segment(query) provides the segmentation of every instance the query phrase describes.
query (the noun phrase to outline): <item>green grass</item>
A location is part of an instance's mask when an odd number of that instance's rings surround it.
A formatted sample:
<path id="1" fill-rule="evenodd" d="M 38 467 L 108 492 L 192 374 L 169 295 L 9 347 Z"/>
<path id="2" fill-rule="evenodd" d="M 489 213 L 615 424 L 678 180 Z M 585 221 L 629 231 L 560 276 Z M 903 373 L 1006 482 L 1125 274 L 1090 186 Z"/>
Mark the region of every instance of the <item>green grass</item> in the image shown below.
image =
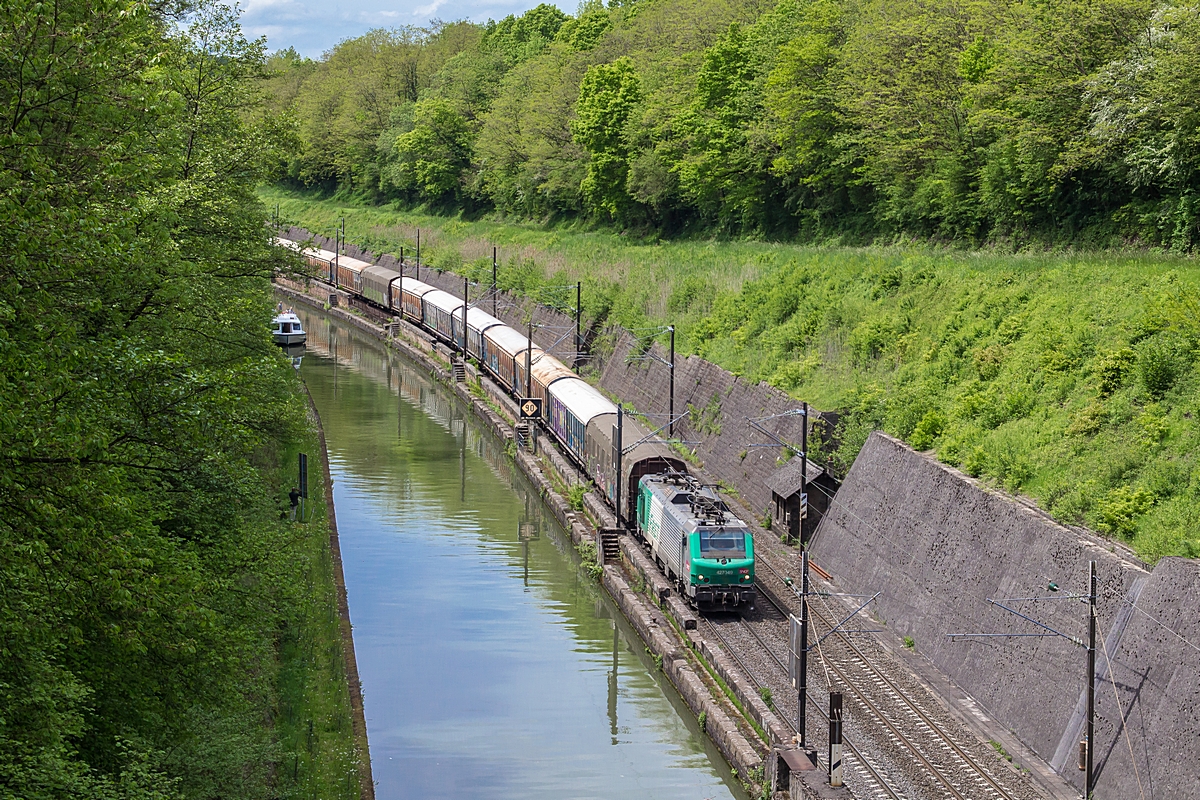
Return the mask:
<path id="1" fill-rule="evenodd" d="M 287 506 L 286 493 L 295 483 L 297 453 L 302 450 L 309 455 L 309 498 L 305 501 L 309 520 L 304 523 L 285 523 L 293 526 L 297 556 L 289 571 L 293 580 L 291 610 L 278 643 L 279 659 L 278 687 L 280 710 L 276 724 L 282 755 L 276 778 L 278 797 L 356 800 L 360 795 L 358 766 L 352 725 L 349 686 L 344 663 L 333 566 L 329 542 L 329 530 L 319 441 L 314 431 L 309 431 L 304 442 L 284 452 L 279 480 L 283 507 Z"/>
<path id="2" fill-rule="evenodd" d="M 309 230 L 331 232 L 336 218 L 345 214 L 348 240 L 390 253 L 413 246 L 417 227 L 421 228 L 423 261 L 489 281 L 492 245 L 501 251 L 500 286 L 564 305 L 574 299 L 550 287 L 583 280 L 585 317 L 635 328 L 675 324 L 679 353 L 696 353 L 750 380 L 764 380 L 821 409 L 845 411 L 838 440 L 822 444 L 835 469 L 847 470 L 871 430 L 882 429 L 996 487 L 1028 495 L 1063 523 L 1087 525 L 1127 543 L 1149 562 L 1165 555 L 1200 555 L 1200 474 L 1195 455 L 1200 445 L 1200 376 L 1194 366 L 1200 342 L 1200 273 L 1191 259 L 1148 252 L 1000 253 L 908 247 L 845 248 L 744 241 L 638 241 L 608 232 L 424 215 L 387 208 L 357 206 L 269 188 L 263 199 Z M 695 424 L 710 422 L 705 409 L 692 409 Z"/>

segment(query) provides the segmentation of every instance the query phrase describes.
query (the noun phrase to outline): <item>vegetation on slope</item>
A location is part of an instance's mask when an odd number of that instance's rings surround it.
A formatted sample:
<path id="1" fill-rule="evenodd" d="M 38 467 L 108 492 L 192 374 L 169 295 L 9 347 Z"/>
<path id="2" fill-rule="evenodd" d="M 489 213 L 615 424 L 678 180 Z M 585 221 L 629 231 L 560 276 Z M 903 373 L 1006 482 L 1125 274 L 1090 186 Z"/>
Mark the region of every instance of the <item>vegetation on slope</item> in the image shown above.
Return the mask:
<path id="1" fill-rule="evenodd" d="M 0 798 L 238 798 L 294 795 L 312 746 L 297 731 L 348 713 L 345 682 L 331 684 L 324 653 L 341 641 L 316 623 L 332 599 L 327 575 L 320 571 L 325 534 L 280 520 L 296 449 L 312 445 L 294 373 L 269 340 L 270 274 L 281 258 L 264 229 L 265 209 L 253 190 L 277 155 L 275 130 L 259 118 L 255 83 L 264 63 L 263 42 L 246 42 L 226 5 L 64 0 L 58 3 L 5 3 L 0 30 L 0 218 L 8 235 L 0 284 Z M 326 797 L 343 796 L 344 775 L 355 775 L 353 755 L 324 758 Z M 316 637 L 320 658 L 309 659 L 307 637 Z"/>
<path id="2" fill-rule="evenodd" d="M 348 240 L 385 252 L 413 251 L 416 228 L 421 227 L 423 261 L 489 282 L 492 244 L 501 248 L 500 286 L 549 301 L 568 302 L 552 287 L 583 280 L 585 314 L 593 322 L 613 321 L 631 328 L 674 323 L 679 351 L 697 353 L 751 380 L 766 380 L 819 408 L 845 410 L 839 441 L 829 455 L 845 470 L 872 429 L 880 428 L 1011 491 L 1028 494 L 1063 522 L 1088 525 L 1126 541 L 1148 560 L 1171 554 L 1200 556 L 1200 473 L 1195 454 L 1200 443 L 1200 376 L 1194 367 L 1200 338 L 1200 277 L 1190 260 L 1142 253 L 1003 255 L 910 247 L 824 248 L 755 242 L 638 242 L 613 234 L 427 216 L 385 208 L 356 206 L 277 190 L 264 190 L 267 201 L 311 231 L 331 233 L 338 216 L 345 215 Z"/>
<path id="3" fill-rule="evenodd" d="M 484 26 L 463 22 L 369 33 L 337 45 L 319 62 L 277 52 L 267 84 L 276 110 L 297 120 L 300 146 L 285 159 L 289 177 L 298 184 L 353 190 L 367 198 L 528 218 L 583 219 L 669 234 L 699 230 L 847 241 L 906 238 L 1012 243 L 1137 241 L 1186 250 L 1196 243 L 1200 80 L 1200 14 L 1182 0 L 1061 0 L 1057 2 L 870 0 L 612 0 L 588 0 L 572 17 L 547 4 Z"/>

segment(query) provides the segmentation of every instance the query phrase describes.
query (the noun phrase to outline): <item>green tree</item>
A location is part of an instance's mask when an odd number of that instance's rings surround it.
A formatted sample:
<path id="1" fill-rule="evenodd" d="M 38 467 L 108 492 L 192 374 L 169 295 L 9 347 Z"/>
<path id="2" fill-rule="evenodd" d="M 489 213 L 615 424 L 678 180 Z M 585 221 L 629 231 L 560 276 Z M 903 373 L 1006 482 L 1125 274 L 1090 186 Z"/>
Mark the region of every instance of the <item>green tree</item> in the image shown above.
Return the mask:
<path id="1" fill-rule="evenodd" d="M 391 168 L 390 182 L 400 189 L 415 189 L 428 199 L 439 199 L 460 193 L 463 172 L 469 163 L 471 152 L 471 141 L 466 120 L 452 108 L 448 102 L 439 98 L 430 98 L 415 105 L 413 129 L 398 138 L 393 151 L 394 163 Z"/>
<path id="2" fill-rule="evenodd" d="M 629 150 L 626 127 L 642 98 L 640 80 L 631 60 L 624 57 L 611 63 L 594 66 L 586 73 L 580 86 L 575 118 L 570 125 L 575 141 L 588 151 L 590 158 L 587 174 L 581 185 L 581 192 L 588 207 L 618 220 L 627 219 L 632 200 L 626 190 L 626 179 L 629 167 Z"/>
<path id="3" fill-rule="evenodd" d="M 279 264 L 254 189 L 280 157 L 278 131 L 264 123 L 255 86 L 264 69 L 264 43 L 243 38 L 233 11 L 222 3 L 157 7 L 100 1 L 5 6 L 0 67 L 4 138 L 0 154 L 0 217 L 15 238 L 0 272 L 0 613 L 0 785 L 9 797 L 263 797 L 278 756 L 264 721 L 274 714 L 272 628 L 282 612 L 272 574 L 289 548 L 269 523 L 275 505 L 260 468 L 269 450 L 299 425 L 288 372 L 264 334 L 271 270 Z"/>

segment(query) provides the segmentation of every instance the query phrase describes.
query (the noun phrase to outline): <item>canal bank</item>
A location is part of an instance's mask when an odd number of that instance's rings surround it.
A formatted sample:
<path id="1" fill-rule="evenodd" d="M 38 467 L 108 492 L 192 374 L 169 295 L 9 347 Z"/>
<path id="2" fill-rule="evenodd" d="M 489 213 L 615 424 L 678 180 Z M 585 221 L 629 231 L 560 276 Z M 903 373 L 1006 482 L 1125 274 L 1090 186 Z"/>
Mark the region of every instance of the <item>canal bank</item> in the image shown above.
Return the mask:
<path id="1" fill-rule="evenodd" d="M 343 563 L 338 532 L 328 451 L 323 424 L 317 407 L 305 383 L 306 400 L 318 435 L 323 479 L 323 493 L 328 531 L 331 567 L 336 591 L 338 626 L 341 640 L 342 662 L 350 697 L 352 731 L 361 800 L 375 800 L 375 785 L 373 780 L 361 685 L 355 652 Z"/>
<path id="2" fill-rule="evenodd" d="M 776 734 L 781 726 L 754 691 L 717 677 L 734 672 L 717 657 L 708 662 L 700 651 L 700 639 L 689 629 L 686 612 L 677 608 L 671 615 L 672 601 L 659 602 L 662 579 L 638 547 L 624 543 L 621 560 L 593 569 L 649 651 L 655 664 L 677 689 L 693 715 L 704 722 L 706 731 L 739 777 L 757 792 L 767 750 L 761 730 Z M 565 496 L 567 487 L 584 481 L 543 439 L 537 455 L 516 449 L 511 419 L 517 415 L 514 406 L 497 388 L 471 374 L 463 385 L 453 383 L 449 369 L 449 353 L 430 343 L 417 329 L 401 324 L 385 329 L 344 309 L 328 309 L 329 316 L 397 350 L 453 393 L 495 437 L 520 472 L 532 483 L 541 502 L 586 555 L 595 554 L 596 528 L 604 526 L 608 513 L 596 495 L 585 495 L 583 507 L 572 508 Z M 298 287 L 281 287 L 286 294 L 312 307 L 324 308 L 324 298 L 308 296 Z"/>

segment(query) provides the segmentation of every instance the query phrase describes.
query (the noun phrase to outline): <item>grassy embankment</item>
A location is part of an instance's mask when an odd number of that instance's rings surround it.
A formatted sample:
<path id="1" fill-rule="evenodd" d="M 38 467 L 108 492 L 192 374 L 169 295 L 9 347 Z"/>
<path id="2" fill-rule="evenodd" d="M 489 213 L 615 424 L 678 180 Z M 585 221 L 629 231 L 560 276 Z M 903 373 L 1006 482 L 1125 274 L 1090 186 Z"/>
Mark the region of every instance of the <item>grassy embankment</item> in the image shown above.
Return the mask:
<path id="1" fill-rule="evenodd" d="M 285 522 L 294 530 L 292 561 L 286 573 L 290 585 L 278 589 L 288 594 L 289 618 L 281 621 L 278 674 L 279 716 L 275 725 L 282 755 L 276 778 L 277 795 L 284 798 L 328 798 L 332 800 L 356 800 L 360 797 L 359 772 L 348 682 L 343 655 L 334 567 L 331 555 L 320 442 L 312 425 L 302 441 L 291 444 L 279 456 L 280 467 L 275 478 L 282 508 L 288 507 L 287 492 L 297 484 L 298 452 L 309 454 L 309 497 L 305 502 L 305 524 Z M 360 744 L 365 754 L 366 742 Z"/>
<path id="2" fill-rule="evenodd" d="M 819 408 L 846 410 L 842 444 L 831 456 L 846 469 L 871 429 L 880 428 L 1004 489 L 1029 495 L 1062 522 L 1088 525 L 1129 543 L 1149 561 L 1170 554 L 1200 556 L 1200 473 L 1194 455 L 1200 442 L 1200 375 L 1194 367 L 1200 339 L 1200 273 L 1190 259 L 1138 252 L 1003 254 L 910 247 L 826 248 L 762 242 L 634 242 L 616 234 L 423 215 L 271 189 L 261 193 L 269 206 L 278 203 L 281 216 L 316 232 L 331 232 L 338 216 L 346 215 L 347 239 L 383 252 L 410 251 L 420 227 L 424 262 L 489 280 L 492 245 L 501 251 L 500 285 L 552 301 L 547 285 L 584 280 L 586 317 L 634 327 L 672 323 L 678 327 L 677 349 L 698 354 L 748 379 L 765 380 Z"/>

